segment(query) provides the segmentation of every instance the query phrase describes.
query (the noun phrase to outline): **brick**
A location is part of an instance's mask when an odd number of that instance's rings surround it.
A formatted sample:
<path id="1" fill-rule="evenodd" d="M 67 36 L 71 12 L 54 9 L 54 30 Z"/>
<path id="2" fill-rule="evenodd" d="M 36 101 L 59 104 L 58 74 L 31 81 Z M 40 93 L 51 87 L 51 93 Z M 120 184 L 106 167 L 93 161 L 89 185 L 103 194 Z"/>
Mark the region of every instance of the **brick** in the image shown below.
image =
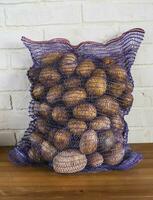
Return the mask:
<path id="1" fill-rule="evenodd" d="M 132 109 L 129 115 L 127 116 L 126 117 L 127 121 L 129 125 L 129 126 L 134 127 L 149 127 L 153 125 L 153 109 L 151 108 L 132 108 Z"/>
<path id="2" fill-rule="evenodd" d="M 1 111 L 0 118 L 0 129 L 24 129 L 28 127 L 29 119 L 30 121 L 28 114 L 28 112 L 26 111 L 18 111 L 13 110 L 9 111 Z"/>
<path id="3" fill-rule="evenodd" d="M 41 28 L 39 29 L 40 28 L 34 29 L 28 29 L 30 30 L 24 29 L 19 29 L 15 28 L 15 29 L 0 30 L 0 48 L 6 48 L 4 49 L 9 48 L 9 49 L 16 48 L 21 48 L 25 47 L 22 41 L 21 42 L 21 37 L 23 36 L 27 36 L 25 37 L 35 40 L 42 40 L 43 38 L 43 32 Z M 18 18 L 20 18 L 19 16 Z"/>
<path id="4" fill-rule="evenodd" d="M 15 140 L 14 133 L 16 133 L 12 130 L 0 130 L 0 139 L 1 137 L 0 142 L 0 146 L 10 146 L 15 145 L 16 141 Z"/>
<path id="5" fill-rule="evenodd" d="M 150 65 L 143 67 L 144 66 L 140 66 L 137 68 L 134 67 L 132 70 L 132 73 L 136 88 L 137 87 L 148 87 L 153 86 L 153 80 L 152 76 L 153 70 L 153 66 L 151 65 Z"/>
<path id="6" fill-rule="evenodd" d="M 139 128 L 129 128 L 129 133 L 128 142 L 131 143 L 152 143 L 153 141 L 153 136 L 152 127 L 141 128 L 137 127 Z"/>
<path id="7" fill-rule="evenodd" d="M 4 94 L 0 93 L 0 110 L 7 110 L 11 109 L 10 96 L 9 94 Z"/>
<path id="8" fill-rule="evenodd" d="M 80 25 L 66 25 L 68 26 L 58 25 L 59 26 L 54 25 L 47 27 L 44 29 L 45 35 L 45 39 L 48 40 L 56 37 L 65 38 L 69 40 L 74 46 L 74 44 L 76 45 L 81 42 L 84 41 L 88 41 L 90 40 L 100 42 L 104 42 L 109 39 L 113 37 L 114 35 L 118 33 L 118 27 L 114 24 L 82 24 Z"/>
<path id="9" fill-rule="evenodd" d="M 17 50 L 10 53 L 11 60 L 11 64 L 12 68 L 19 69 L 26 69 L 30 67 L 31 65 L 32 67 L 32 62 L 33 64 L 32 59 L 30 53 L 27 49 L 22 49 L 24 50 Z"/>
<path id="10" fill-rule="evenodd" d="M 9 71 L 5 70 L 1 70 L 0 75 L 0 91 L 18 90 L 27 90 L 29 86 L 29 82 L 26 76 L 26 71 L 15 70 Z"/>
<path id="11" fill-rule="evenodd" d="M 10 60 L 9 53 L 7 51 L 3 50 L 1 50 L 0 53 L 0 69 L 4 69 L 8 68 L 10 64 Z"/>
<path id="12" fill-rule="evenodd" d="M 14 92 L 16 93 L 12 93 L 12 101 L 13 109 L 27 109 L 29 105 L 30 99 L 31 101 L 30 93 L 26 92 Z"/>
<path id="13" fill-rule="evenodd" d="M 35 2 L 38 0 L 0 0 L 0 4 L 9 4 L 22 3 Z"/>
<path id="14" fill-rule="evenodd" d="M 79 23 L 81 20 L 81 4 L 76 2 L 70 3 L 72 2 L 63 2 L 65 3 L 59 2 L 54 2 L 50 3 L 46 3 L 32 4 L 16 5 L 8 7 L 6 7 L 6 16 L 7 16 L 6 20 L 6 24 L 9 25 L 22 26 L 22 25 L 26 26 L 41 25 L 51 24 L 66 23 Z"/>
<path id="15" fill-rule="evenodd" d="M 144 4 L 142 3 L 132 4 L 120 2 L 120 3 L 109 2 L 97 0 L 93 1 L 91 0 L 89 1 L 85 1 L 83 5 L 83 17 L 84 21 L 89 22 L 96 22 L 115 21 L 125 21 L 123 22 L 130 21 L 149 21 L 153 20 L 152 9 L 153 11 L 153 5 L 152 3 Z"/>
<path id="16" fill-rule="evenodd" d="M 140 89 L 135 89 L 134 92 L 134 99 L 133 106 L 136 107 L 152 107 L 153 105 L 153 88 L 138 88 Z"/>
<path id="17" fill-rule="evenodd" d="M 4 9 L 2 8 L 0 8 L 0 26 L 3 26 L 4 24 Z"/>

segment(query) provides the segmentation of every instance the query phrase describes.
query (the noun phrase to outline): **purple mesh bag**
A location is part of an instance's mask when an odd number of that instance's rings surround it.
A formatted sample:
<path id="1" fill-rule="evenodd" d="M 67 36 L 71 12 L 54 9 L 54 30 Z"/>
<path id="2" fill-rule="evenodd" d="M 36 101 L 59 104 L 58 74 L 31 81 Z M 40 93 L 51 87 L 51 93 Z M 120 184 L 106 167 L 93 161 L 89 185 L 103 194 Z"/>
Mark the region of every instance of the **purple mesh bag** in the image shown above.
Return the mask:
<path id="1" fill-rule="evenodd" d="M 124 33 L 119 37 L 109 41 L 105 44 L 89 41 L 83 42 L 76 46 L 72 46 L 68 40 L 64 39 L 54 39 L 47 41 L 35 41 L 22 37 L 22 41 L 29 50 L 33 60 L 33 66 L 29 69 L 27 74 L 31 84 L 30 90 L 32 98 L 29 107 L 29 114 L 32 119 L 24 136 L 14 149 L 10 151 L 9 156 L 11 161 L 19 165 L 31 165 L 48 167 L 59 173 L 94 172 L 116 170 L 126 170 L 131 168 L 142 160 L 142 155 L 132 151 L 127 143 L 128 139 L 128 126 L 123 117 L 129 113 L 133 100 L 132 92 L 134 85 L 130 70 L 134 62 L 137 51 L 144 36 L 144 29 L 136 28 Z"/>

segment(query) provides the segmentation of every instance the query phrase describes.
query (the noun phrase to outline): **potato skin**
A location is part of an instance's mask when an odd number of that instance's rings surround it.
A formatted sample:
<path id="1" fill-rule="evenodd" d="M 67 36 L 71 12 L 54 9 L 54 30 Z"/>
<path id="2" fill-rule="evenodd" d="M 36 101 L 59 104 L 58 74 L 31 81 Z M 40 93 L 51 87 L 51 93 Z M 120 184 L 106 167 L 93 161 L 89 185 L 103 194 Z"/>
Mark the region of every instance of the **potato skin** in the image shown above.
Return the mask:
<path id="1" fill-rule="evenodd" d="M 52 87 L 53 86 L 57 83 L 59 82 L 61 77 L 57 70 L 50 67 L 43 67 L 39 75 L 39 81 L 44 85 L 48 87 Z"/>
<path id="2" fill-rule="evenodd" d="M 76 119 L 70 119 L 68 122 L 67 126 L 68 126 L 70 132 L 76 135 L 80 136 L 87 128 L 87 124 L 83 121 Z"/>
<path id="3" fill-rule="evenodd" d="M 57 149 L 61 151 L 62 150 L 68 147 L 70 139 L 70 132 L 66 130 L 62 129 L 58 130 L 56 133 L 55 131 L 54 138 L 54 145 Z"/>
<path id="4" fill-rule="evenodd" d="M 88 161 L 87 164 L 92 167 L 96 167 L 94 168 L 101 166 L 104 160 L 102 155 L 100 153 L 96 152 L 95 153 L 88 155 L 87 158 Z"/>
<path id="5" fill-rule="evenodd" d="M 109 78 L 113 80 L 122 82 L 126 81 L 127 77 L 127 73 L 125 69 L 124 69 L 118 65 L 114 65 L 109 67 L 108 68 L 106 71 Z"/>
<path id="6" fill-rule="evenodd" d="M 65 107 L 63 106 L 55 106 L 52 111 L 52 116 L 53 120 L 60 124 L 65 124 L 68 120 L 69 116 L 67 112 Z"/>
<path id="7" fill-rule="evenodd" d="M 48 161 L 52 161 L 57 152 L 56 148 L 47 141 L 44 140 L 41 145 L 41 155 L 44 160 Z"/>
<path id="8" fill-rule="evenodd" d="M 39 151 L 36 149 L 32 147 L 33 148 L 30 148 L 28 152 L 28 156 L 31 161 L 37 162 L 41 162 L 42 160 L 42 158 Z"/>
<path id="9" fill-rule="evenodd" d="M 31 92 L 32 96 L 35 100 L 39 100 L 43 97 L 45 93 L 45 89 L 43 85 L 39 84 L 36 84 L 32 90 Z"/>
<path id="10" fill-rule="evenodd" d="M 62 74 L 68 76 L 72 75 L 75 71 L 77 64 L 77 58 L 73 53 L 69 53 L 65 55 L 64 55 L 62 59 L 61 60 L 59 69 Z"/>
<path id="11" fill-rule="evenodd" d="M 36 124 L 37 129 L 43 134 L 44 134 L 48 133 L 49 127 L 48 129 L 48 125 L 46 121 L 42 119 L 37 119 Z"/>
<path id="12" fill-rule="evenodd" d="M 37 82 L 39 78 L 39 74 L 41 69 L 40 68 L 30 67 L 27 73 L 28 79 L 29 79 L 31 83 L 36 82 Z"/>
<path id="13" fill-rule="evenodd" d="M 87 103 L 82 103 L 84 104 L 77 105 L 73 110 L 73 114 L 75 118 L 85 121 L 89 121 L 93 120 L 96 116 L 97 115 L 97 111 L 95 107 L 96 106 L 91 105 L 93 104 Z"/>
<path id="14" fill-rule="evenodd" d="M 91 73 L 95 70 L 96 66 L 95 65 L 92 61 L 93 60 L 87 59 L 84 60 L 78 65 L 76 69 L 76 73 L 82 77 L 86 77 L 84 78 L 89 77 L 90 77 Z"/>
<path id="15" fill-rule="evenodd" d="M 75 88 L 77 89 L 73 89 L 66 92 L 65 93 L 63 96 L 63 101 L 66 105 L 67 106 L 74 106 L 86 99 L 87 95 L 85 90 L 82 88 Z"/>
<path id="16" fill-rule="evenodd" d="M 39 106 L 39 110 L 38 111 L 41 116 L 45 118 L 46 118 L 50 117 L 52 108 L 46 103 L 41 103 Z"/>
<path id="17" fill-rule="evenodd" d="M 104 67 L 105 66 L 109 66 L 115 64 L 115 60 L 112 58 L 108 56 L 106 57 L 105 57 L 102 59 Z"/>
<path id="18" fill-rule="evenodd" d="M 108 85 L 108 93 L 113 96 L 116 97 L 117 97 L 121 96 L 126 89 L 126 84 L 121 82 L 109 82 Z"/>
<path id="19" fill-rule="evenodd" d="M 89 79 L 87 81 L 85 85 L 86 89 L 88 94 L 92 96 L 100 96 L 104 94 L 106 90 L 107 85 L 106 80 L 101 78 L 102 77 L 94 76 Z"/>
<path id="20" fill-rule="evenodd" d="M 96 131 L 105 130 L 106 130 L 110 129 L 111 125 L 111 122 L 109 118 L 105 116 L 100 116 L 94 119 L 94 120 L 90 122 L 90 128 Z"/>
<path id="21" fill-rule="evenodd" d="M 133 103 L 133 95 L 130 93 L 126 93 L 128 94 L 123 94 L 119 99 L 119 100 L 121 107 L 126 108 L 124 109 L 131 107 Z"/>
<path id="22" fill-rule="evenodd" d="M 32 144 L 41 144 L 43 141 L 43 139 L 40 133 L 38 132 L 34 132 L 30 134 L 29 139 Z"/>
<path id="23" fill-rule="evenodd" d="M 63 92 L 63 88 L 62 85 L 55 85 L 55 86 L 50 88 L 47 94 L 46 98 L 49 103 L 51 103 L 51 104 L 56 102 L 60 100 L 61 97 Z"/>
<path id="24" fill-rule="evenodd" d="M 132 93 L 134 88 L 133 84 L 129 81 L 128 82 L 127 80 L 126 85 L 125 93 Z"/>
<path id="25" fill-rule="evenodd" d="M 81 87 L 81 80 L 79 78 L 75 77 L 72 77 L 64 80 L 64 86 L 66 90 L 67 88 L 67 90 Z"/>
<path id="26" fill-rule="evenodd" d="M 107 95 L 103 96 L 98 99 L 97 99 L 96 103 L 97 111 L 98 109 L 99 113 L 104 114 L 111 116 L 112 116 L 119 113 L 120 110 L 119 105 L 116 100 L 115 100 L 111 97 Z"/>
<path id="27" fill-rule="evenodd" d="M 106 79 L 106 74 L 104 70 L 103 69 L 99 69 L 99 67 L 97 70 L 96 68 L 92 74 L 92 76 L 97 77 L 104 79 Z"/>
<path id="28" fill-rule="evenodd" d="M 57 61 L 62 57 L 62 54 L 58 52 L 52 52 L 54 53 L 49 53 L 43 56 L 41 59 L 42 64 L 47 65 L 52 64 Z"/>
<path id="29" fill-rule="evenodd" d="M 115 115 L 111 117 L 111 123 L 113 130 L 118 130 L 116 131 L 120 130 L 123 131 L 124 129 L 124 122 L 123 118 L 119 115 Z"/>

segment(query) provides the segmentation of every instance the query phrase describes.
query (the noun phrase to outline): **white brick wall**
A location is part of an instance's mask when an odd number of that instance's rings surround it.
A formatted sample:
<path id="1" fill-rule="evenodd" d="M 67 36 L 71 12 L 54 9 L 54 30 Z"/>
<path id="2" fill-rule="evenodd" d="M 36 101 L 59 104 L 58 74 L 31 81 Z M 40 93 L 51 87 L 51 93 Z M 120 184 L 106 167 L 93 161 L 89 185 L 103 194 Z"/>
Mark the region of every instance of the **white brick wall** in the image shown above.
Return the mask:
<path id="1" fill-rule="evenodd" d="M 23 135 L 25 129 L 28 125 L 29 119 L 27 111 L 28 105 L 30 98 L 29 91 L 29 83 L 26 76 L 26 70 L 33 64 L 29 53 L 20 40 L 22 35 L 30 38 L 36 40 L 50 39 L 56 37 L 64 37 L 70 40 L 72 44 L 76 44 L 84 40 L 94 40 L 99 42 L 103 42 L 112 38 L 131 28 L 138 27 L 144 28 L 146 32 L 144 41 L 138 53 L 132 72 L 135 82 L 134 98 L 135 97 L 133 108 L 127 119 L 130 128 L 129 137 L 129 142 L 153 142 L 153 77 L 153 58 L 152 54 L 153 50 L 153 0 L 0 0 L 0 145 L 10 145 L 15 144 L 17 138 L 18 142 Z"/>

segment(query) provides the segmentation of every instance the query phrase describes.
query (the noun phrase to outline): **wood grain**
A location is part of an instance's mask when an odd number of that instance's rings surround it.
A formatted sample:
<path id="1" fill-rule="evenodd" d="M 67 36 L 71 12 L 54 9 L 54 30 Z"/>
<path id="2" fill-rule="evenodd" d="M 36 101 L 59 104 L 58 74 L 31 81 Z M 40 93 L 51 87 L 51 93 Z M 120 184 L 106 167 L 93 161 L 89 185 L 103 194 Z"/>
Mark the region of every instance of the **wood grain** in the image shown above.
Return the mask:
<path id="1" fill-rule="evenodd" d="M 137 144 L 131 146 L 137 151 L 142 152 L 144 159 L 139 165 L 132 169 L 127 171 L 116 171 L 110 172 L 70 175 L 60 175 L 46 169 L 42 168 L 26 167 L 22 167 L 16 166 L 9 162 L 8 157 L 8 152 L 10 148 L 4 147 L 0 147 L 0 200 L 37 200 L 68 199 L 82 199 L 115 200 L 136 200 L 153 199 L 153 144 Z"/>

